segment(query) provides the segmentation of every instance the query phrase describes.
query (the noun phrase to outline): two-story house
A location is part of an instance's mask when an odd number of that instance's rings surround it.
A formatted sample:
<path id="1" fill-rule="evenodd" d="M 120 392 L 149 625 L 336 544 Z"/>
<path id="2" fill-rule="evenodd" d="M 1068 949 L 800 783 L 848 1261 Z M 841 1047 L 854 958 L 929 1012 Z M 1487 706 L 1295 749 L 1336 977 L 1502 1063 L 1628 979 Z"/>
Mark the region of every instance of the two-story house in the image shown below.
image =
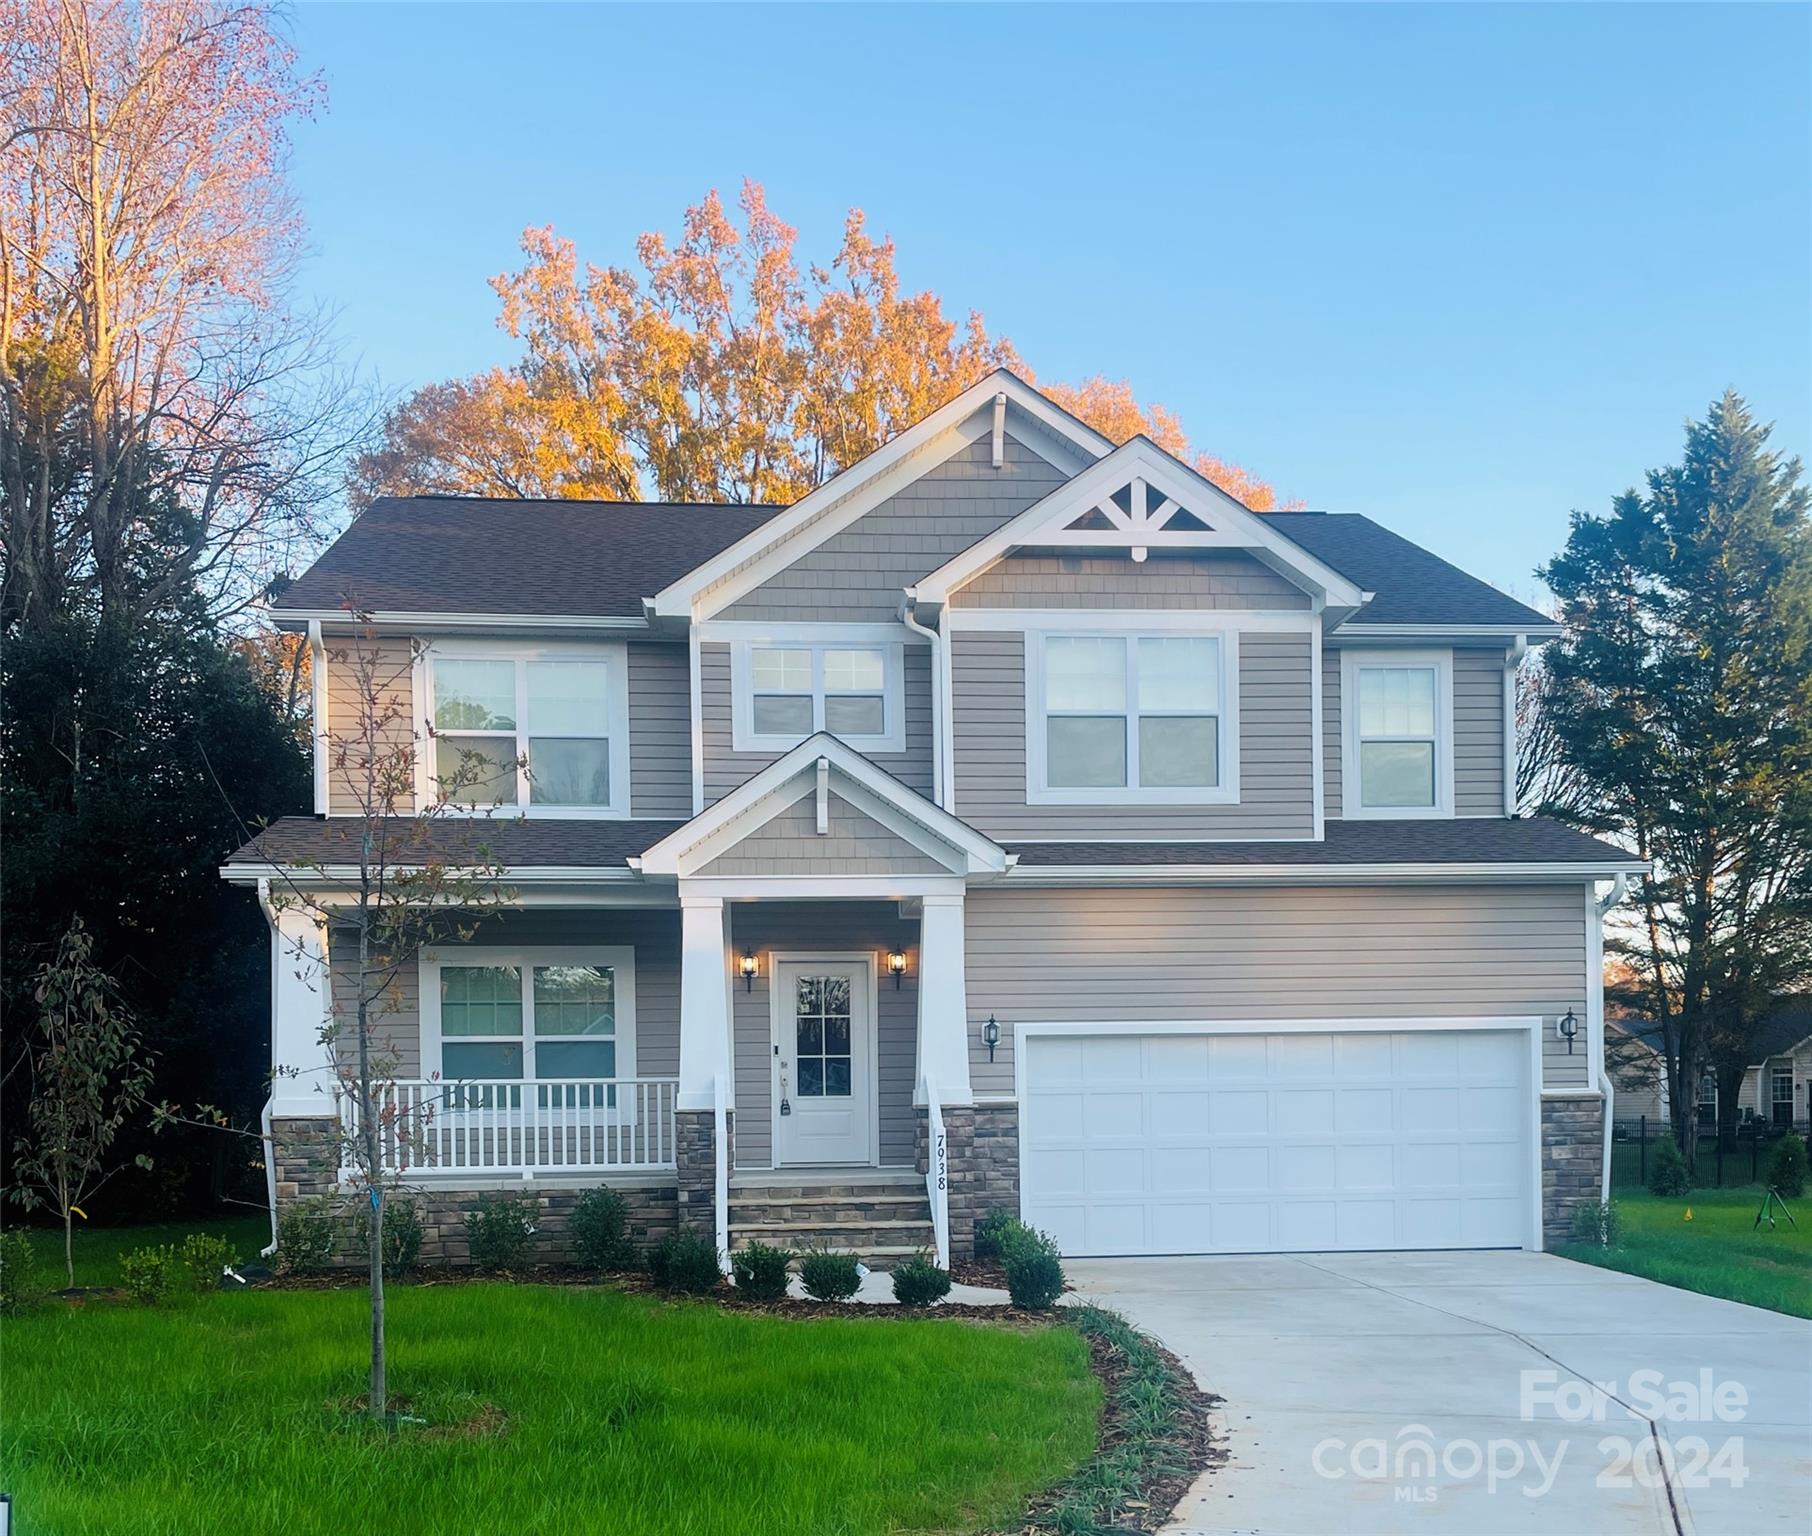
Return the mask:
<path id="1" fill-rule="evenodd" d="M 434 1111 L 406 1175 L 429 1205 L 429 1252 L 457 1253 L 456 1211 L 487 1187 L 540 1192 L 553 1218 L 588 1184 L 621 1187 L 644 1231 L 695 1221 L 718 1239 L 968 1253 L 978 1213 L 1009 1207 L 1076 1255 L 1543 1246 L 1605 1178 L 1601 909 L 1638 865 L 1621 850 L 1514 812 L 1514 674 L 1525 649 L 1555 634 L 1551 621 L 1358 514 L 1253 513 L 1144 438 L 1116 447 L 1010 374 L 997 372 L 790 508 L 424 498 L 379 500 L 281 597 L 275 617 L 315 645 L 317 729 L 330 734 L 354 705 L 327 658 L 361 631 L 390 651 L 396 728 L 413 736 L 424 803 L 441 764 L 489 752 L 483 832 L 515 899 L 469 940 L 414 956 L 384 1027 L 404 1063 L 401 1102 Z M 318 1037 L 344 966 L 333 923 L 273 910 L 274 1201 L 333 1187 L 333 1099 Z M 314 816 L 284 820 L 226 864 L 231 881 L 344 882 L 351 793 L 321 756 Z M 453 857 L 473 828 L 457 815 L 434 823 Z"/>

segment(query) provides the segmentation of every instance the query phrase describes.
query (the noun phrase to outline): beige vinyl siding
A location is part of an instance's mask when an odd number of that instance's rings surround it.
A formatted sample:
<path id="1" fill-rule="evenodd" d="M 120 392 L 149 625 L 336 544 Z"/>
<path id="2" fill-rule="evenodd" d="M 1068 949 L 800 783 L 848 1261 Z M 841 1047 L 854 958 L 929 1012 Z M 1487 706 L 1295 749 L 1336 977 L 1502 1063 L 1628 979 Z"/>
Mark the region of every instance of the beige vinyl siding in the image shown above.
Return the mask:
<path id="1" fill-rule="evenodd" d="M 884 622 L 898 619 L 905 588 L 992 532 L 1063 483 L 1063 473 L 1009 434 L 1005 441 L 1005 464 L 993 469 L 988 436 L 965 447 L 716 615 L 723 619 L 830 622 Z"/>
<path id="2" fill-rule="evenodd" d="M 631 813 L 634 817 L 684 819 L 692 815 L 689 654 L 686 645 L 631 643 L 627 647 Z"/>
<path id="3" fill-rule="evenodd" d="M 1343 740 L 1342 662 L 1340 649 L 1324 645 L 1322 655 L 1323 775 L 1324 818 L 1328 820 L 1340 819 L 1343 814 Z"/>
<path id="4" fill-rule="evenodd" d="M 1240 804 L 1219 806 L 1029 806 L 1026 801 L 1027 707 L 1023 632 L 957 630 L 952 635 L 955 813 L 980 831 L 1005 842 L 1020 839 L 1186 838 L 1299 839 L 1313 837 L 1311 638 L 1307 632 L 1246 631 L 1239 635 Z"/>
<path id="5" fill-rule="evenodd" d="M 895 904 L 870 902 L 812 903 L 739 903 L 730 908 L 733 954 L 754 950 L 760 966 L 751 991 L 739 980 L 733 987 L 733 1045 L 736 1112 L 734 1142 L 737 1167 L 764 1168 L 772 1163 L 772 1080 L 773 1042 L 770 1002 L 773 951 L 863 953 L 876 960 L 876 1034 L 881 1164 L 908 1167 L 914 1158 L 915 1125 L 912 1101 L 916 1051 L 917 980 L 919 969 L 918 922 L 901 919 Z M 885 954 L 894 947 L 907 954 L 908 968 L 897 989 L 885 970 Z"/>
<path id="6" fill-rule="evenodd" d="M 382 814 L 385 806 L 364 804 L 369 792 L 362 787 L 372 764 L 363 743 L 367 723 L 375 727 L 378 760 L 414 745 L 415 725 L 413 690 L 414 648 L 410 639 L 329 638 L 324 645 L 327 707 L 328 815 Z"/>
<path id="7" fill-rule="evenodd" d="M 619 1062 L 621 1076 L 670 1077 L 678 1074 L 680 923 L 678 909 L 593 909 L 589 910 L 502 913 L 480 922 L 469 944 L 537 946 L 573 945 L 630 946 L 635 952 L 636 1062 Z M 379 1038 L 396 1051 L 401 1063 L 396 1076 L 407 1079 L 420 1076 L 419 961 L 411 960 L 399 966 L 378 1027 Z M 333 975 L 332 1003 L 340 1023 L 338 1046 L 344 1054 L 356 1049 L 356 1009 L 359 988 L 356 931 L 339 926 L 330 933 L 330 964 Z M 433 946 L 443 960 L 454 956 L 460 945 Z"/>
<path id="8" fill-rule="evenodd" d="M 732 742 L 732 674 L 729 644 L 708 641 L 700 646 L 701 711 L 704 769 L 704 799 L 707 807 L 731 792 L 778 757 L 778 753 L 733 751 Z M 931 665 L 928 645 L 914 643 L 903 646 L 905 731 L 905 751 L 898 753 L 866 753 L 873 762 L 928 798 L 933 792 L 933 746 Z"/>
<path id="9" fill-rule="evenodd" d="M 1153 550 L 1144 562 L 1134 562 L 1126 552 L 1092 555 L 1033 553 L 1010 554 L 950 595 L 951 606 L 972 608 L 1282 610 L 1307 611 L 1310 598 L 1284 577 L 1242 552 L 1180 553 Z"/>
<path id="10" fill-rule="evenodd" d="M 768 875 L 789 876 L 824 874 L 851 876 L 902 874 L 949 874 L 950 870 L 834 793 L 828 797 L 827 833 L 817 832 L 816 795 L 809 792 L 700 870 L 700 876 Z"/>
<path id="11" fill-rule="evenodd" d="M 1456 649 L 1453 656 L 1454 772 L 1455 815 L 1463 816 L 1504 816 L 1504 699 L 1505 653 L 1501 650 Z"/>
<path id="12" fill-rule="evenodd" d="M 1145 1022 L 1149 1021 L 1541 1016 L 1545 1087 L 1584 1086 L 1588 1054 L 1557 1039 L 1552 1022 L 1570 1008 L 1584 1020 L 1587 982 L 1586 893 L 1579 885 L 1417 888 L 1013 890 L 971 890 L 966 901 L 966 966 L 973 1085 L 981 1095 L 1013 1094 L 1013 1026 L 1028 1021 Z M 1003 1039 L 991 1065 L 979 1032 L 991 1014 L 1001 1025 Z"/>

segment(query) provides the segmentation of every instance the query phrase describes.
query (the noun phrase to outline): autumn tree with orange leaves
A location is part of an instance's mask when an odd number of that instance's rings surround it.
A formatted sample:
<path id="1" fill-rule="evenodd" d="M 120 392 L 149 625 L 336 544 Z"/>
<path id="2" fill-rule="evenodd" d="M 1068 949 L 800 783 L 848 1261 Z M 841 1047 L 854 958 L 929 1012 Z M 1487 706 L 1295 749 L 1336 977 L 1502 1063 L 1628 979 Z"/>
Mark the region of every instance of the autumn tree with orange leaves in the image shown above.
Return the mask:
<path id="1" fill-rule="evenodd" d="M 349 482 L 356 506 L 380 494 L 423 492 L 688 501 L 790 502 L 859 460 L 998 366 L 1035 377 L 1008 340 L 991 337 L 979 312 L 948 318 L 937 294 L 902 292 L 893 240 L 871 236 L 859 209 L 849 212 L 838 251 L 828 265 L 799 267 L 795 230 L 771 212 L 758 182 L 742 186 L 739 226 L 715 192 L 687 212 L 677 241 L 653 232 L 637 241 L 637 268 L 581 266 L 575 245 L 546 227 L 524 233 L 524 267 L 494 279 L 504 328 L 525 347 L 516 366 L 421 389 L 391 412 L 379 445 L 356 461 Z M 1129 383 L 1098 376 L 1076 386 L 1046 386 L 1053 399 L 1118 443 L 1143 432 L 1256 511 L 1277 506 L 1274 489 L 1250 472 L 1192 447 L 1175 415 L 1157 404 L 1140 405 Z"/>

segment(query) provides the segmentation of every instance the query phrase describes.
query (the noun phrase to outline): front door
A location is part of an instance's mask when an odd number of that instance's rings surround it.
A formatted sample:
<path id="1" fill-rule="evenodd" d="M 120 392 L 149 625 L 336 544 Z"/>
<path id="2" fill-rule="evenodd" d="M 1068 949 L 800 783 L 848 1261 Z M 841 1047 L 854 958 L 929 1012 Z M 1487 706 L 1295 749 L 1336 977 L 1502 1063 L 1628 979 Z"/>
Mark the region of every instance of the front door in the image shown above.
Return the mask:
<path id="1" fill-rule="evenodd" d="M 873 1006 L 870 965 L 866 957 L 842 959 L 782 961 L 775 966 L 773 992 L 776 1075 L 776 1162 L 780 1165 L 869 1163 L 874 1160 Z"/>

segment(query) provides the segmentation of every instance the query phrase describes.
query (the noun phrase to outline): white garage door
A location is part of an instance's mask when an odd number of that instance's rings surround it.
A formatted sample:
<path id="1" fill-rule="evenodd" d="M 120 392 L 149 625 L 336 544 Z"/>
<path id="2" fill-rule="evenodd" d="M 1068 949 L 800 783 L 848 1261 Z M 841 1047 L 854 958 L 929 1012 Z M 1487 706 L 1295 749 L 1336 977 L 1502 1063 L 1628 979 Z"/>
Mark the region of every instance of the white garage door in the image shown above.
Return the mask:
<path id="1" fill-rule="evenodd" d="M 1530 1236 L 1534 1201 L 1528 1035 L 1519 1031 L 1382 1031 L 1357 1033 L 1058 1035 L 1027 1037 L 1022 1112 L 1022 1202 L 1026 1221 L 1051 1233 L 1069 1255 L 1180 1254 L 1523 1246 Z"/>

